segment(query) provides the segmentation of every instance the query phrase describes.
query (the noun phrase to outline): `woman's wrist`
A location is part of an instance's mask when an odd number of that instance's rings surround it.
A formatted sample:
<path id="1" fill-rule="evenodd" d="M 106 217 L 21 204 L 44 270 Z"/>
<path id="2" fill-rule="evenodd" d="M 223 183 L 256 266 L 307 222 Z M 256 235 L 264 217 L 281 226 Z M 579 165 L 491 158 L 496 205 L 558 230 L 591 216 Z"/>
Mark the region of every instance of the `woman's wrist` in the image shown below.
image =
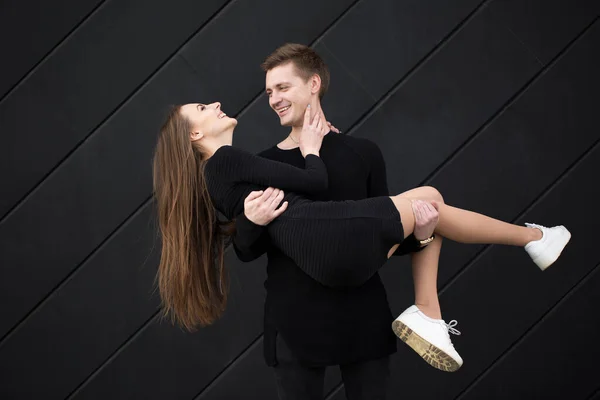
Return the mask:
<path id="1" fill-rule="evenodd" d="M 314 155 L 318 157 L 320 157 L 319 151 L 306 151 L 304 154 L 305 159 L 308 155 Z"/>

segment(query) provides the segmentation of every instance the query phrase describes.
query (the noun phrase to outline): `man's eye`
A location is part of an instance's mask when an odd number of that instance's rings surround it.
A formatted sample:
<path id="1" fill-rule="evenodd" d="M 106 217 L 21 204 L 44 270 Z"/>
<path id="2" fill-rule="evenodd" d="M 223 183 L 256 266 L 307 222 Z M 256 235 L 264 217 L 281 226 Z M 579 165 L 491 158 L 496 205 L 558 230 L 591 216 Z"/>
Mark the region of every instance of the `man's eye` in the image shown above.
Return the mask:
<path id="1" fill-rule="evenodd" d="M 204 111 L 206 107 L 206 106 L 203 105 L 200 107 L 201 111 Z"/>

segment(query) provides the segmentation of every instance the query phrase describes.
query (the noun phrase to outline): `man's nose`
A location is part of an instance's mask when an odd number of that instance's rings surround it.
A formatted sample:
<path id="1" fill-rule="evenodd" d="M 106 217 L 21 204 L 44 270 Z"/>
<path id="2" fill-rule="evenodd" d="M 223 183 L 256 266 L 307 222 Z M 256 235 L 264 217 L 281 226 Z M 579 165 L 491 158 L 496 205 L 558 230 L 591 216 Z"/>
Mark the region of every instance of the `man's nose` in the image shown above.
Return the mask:
<path id="1" fill-rule="evenodd" d="M 272 94 L 269 100 L 272 108 L 277 108 L 277 107 L 281 101 L 281 99 L 280 97 L 275 95 L 276 94 Z"/>

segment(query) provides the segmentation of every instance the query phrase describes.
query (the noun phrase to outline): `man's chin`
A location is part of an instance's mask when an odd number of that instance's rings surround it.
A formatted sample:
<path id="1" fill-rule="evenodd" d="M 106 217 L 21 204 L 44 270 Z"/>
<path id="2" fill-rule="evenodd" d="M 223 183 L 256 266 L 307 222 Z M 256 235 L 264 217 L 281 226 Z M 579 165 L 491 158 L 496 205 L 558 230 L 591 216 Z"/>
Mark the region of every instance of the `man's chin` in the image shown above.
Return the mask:
<path id="1" fill-rule="evenodd" d="M 285 118 L 280 118 L 280 122 L 281 126 L 290 127 L 294 126 L 294 122 L 292 118 L 288 118 L 284 117 Z"/>

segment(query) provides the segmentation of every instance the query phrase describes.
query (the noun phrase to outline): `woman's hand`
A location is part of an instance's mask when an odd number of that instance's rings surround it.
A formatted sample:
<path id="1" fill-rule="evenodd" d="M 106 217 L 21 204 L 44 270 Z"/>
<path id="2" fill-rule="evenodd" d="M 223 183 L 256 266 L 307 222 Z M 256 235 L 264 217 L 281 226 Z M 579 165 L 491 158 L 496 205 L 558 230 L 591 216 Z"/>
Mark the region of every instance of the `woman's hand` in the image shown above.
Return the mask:
<path id="1" fill-rule="evenodd" d="M 319 152 L 323 138 L 329 131 L 327 124 L 323 122 L 324 118 L 322 118 L 320 112 L 315 113 L 311 121 L 310 112 L 310 104 L 305 112 L 303 127 L 299 139 L 299 147 L 302 154 L 305 158 L 309 154 L 313 154 L 319 156 Z"/>

